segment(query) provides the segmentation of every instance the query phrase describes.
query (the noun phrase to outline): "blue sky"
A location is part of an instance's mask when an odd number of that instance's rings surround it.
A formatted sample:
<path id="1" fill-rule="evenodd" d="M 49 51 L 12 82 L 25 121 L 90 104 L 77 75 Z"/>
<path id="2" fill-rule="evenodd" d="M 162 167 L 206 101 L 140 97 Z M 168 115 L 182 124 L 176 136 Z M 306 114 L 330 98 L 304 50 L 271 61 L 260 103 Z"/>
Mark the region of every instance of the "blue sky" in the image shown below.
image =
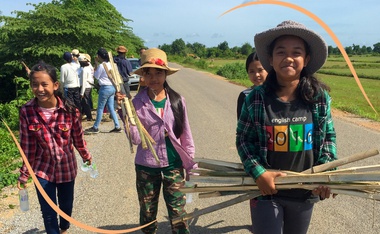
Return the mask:
<path id="1" fill-rule="evenodd" d="M 238 9 L 221 17 L 222 13 L 247 1 L 241 0 L 162 0 L 158 1 L 150 0 L 108 0 L 112 5 L 117 6 L 117 10 L 126 18 L 133 20 L 129 24 L 135 34 L 144 40 L 147 47 L 156 47 L 163 44 L 170 44 L 176 39 L 182 38 L 187 43 L 199 42 L 209 47 L 215 46 L 227 40 L 229 47 L 240 46 L 247 42 L 254 46 L 253 39 L 255 34 L 275 26 L 282 21 L 289 19 L 302 23 L 322 35 L 325 39 L 328 45 L 336 46 L 330 36 L 315 22 L 307 16 L 293 9 L 272 4 L 256 5 Z M 372 46 L 380 41 L 380 2 L 376 0 L 283 0 L 302 7 L 315 14 L 327 24 L 337 36 L 343 46 L 359 45 Z M 20 0 L 14 1 L 0 0 L 0 10 L 3 15 L 11 15 L 10 11 L 17 10 L 27 11 L 33 9 L 25 3 L 37 3 L 42 1 L 34 0 Z"/>

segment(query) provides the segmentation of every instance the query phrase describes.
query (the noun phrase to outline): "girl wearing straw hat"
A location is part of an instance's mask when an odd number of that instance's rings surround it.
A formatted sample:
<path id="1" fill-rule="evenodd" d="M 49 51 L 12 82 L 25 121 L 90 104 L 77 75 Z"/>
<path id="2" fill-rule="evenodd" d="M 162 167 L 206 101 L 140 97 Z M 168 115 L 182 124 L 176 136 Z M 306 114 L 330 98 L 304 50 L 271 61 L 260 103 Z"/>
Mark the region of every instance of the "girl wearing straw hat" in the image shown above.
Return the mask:
<path id="1" fill-rule="evenodd" d="M 255 180 L 263 196 L 258 197 L 252 211 L 253 232 L 257 234 L 266 233 L 302 234 L 307 232 L 311 218 L 314 202 L 330 197 L 330 188 L 323 186 L 318 187 L 312 191 L 297 189 L 282 190 L 276 191 L 274 178 L 287 175 L 276 170 L 283 170 L 301 172 L 314 166 L 336 160 L 336 135 L 330 111 L 331 98 L 328 93 L 329 89 L 326 85 L 317 80 L 313 75 L 318 69 L 322 67 L 327 57 L 327 47 L 324 41 L 320 36 L 303 25 L 293 21 L 284 21 L 276 27 L 255 35 L 255 45 L 258 56 L 263 66 L 268 72 L 267 78 L 263 85 L 254 89 L 245 100 L 238 123 L 236 142 L 238 152 L 246 170 Z"/>
<path id="2" fill-rule="evenodd" d="M 184 207 L 186 202 L 186 197 L 179 189 L 185 184 L 185 173 L 196 168 L 196 164 L 193 160 L 195 151 L 193 140 L 187 115 L 185 99 L 172 89 L 166 81 L 166 77 L 173 74 L 179 70 L 168 66 L 167 57 L 164 51 L 154 48 L 145 51 L 142 55 L 141 59 L 142 65 L 135 73 L 145 78 L 146 88 L 137 94 L 133 100 L 133 104 L 136 110 L 137 115 L 143 126 L 156 143 L 153 146 L 158 157 L 158 161 L 149 149 L 143 149 L 137 127 L 132 125 L 130 131 L 133 144 L 138 145 L 135 159 L 136 171 L 136 185 L 140 206 L 140 224 L 142 225 L 150 222 L 156 219 L 158 208 L 159 194 L 162 185 L 163 187 L 163 193 L 170 220 L 180 217 L 186 214 Z M 181 222 L 175 225 L 171 223 L 172 227 L 172 233 L 189 233 L 187 222 Z M 155 233 L 157 229 L 157 222 L 143 229 L 143 233 Z M 186 177 L 190 174 L 186 173 Z"/>

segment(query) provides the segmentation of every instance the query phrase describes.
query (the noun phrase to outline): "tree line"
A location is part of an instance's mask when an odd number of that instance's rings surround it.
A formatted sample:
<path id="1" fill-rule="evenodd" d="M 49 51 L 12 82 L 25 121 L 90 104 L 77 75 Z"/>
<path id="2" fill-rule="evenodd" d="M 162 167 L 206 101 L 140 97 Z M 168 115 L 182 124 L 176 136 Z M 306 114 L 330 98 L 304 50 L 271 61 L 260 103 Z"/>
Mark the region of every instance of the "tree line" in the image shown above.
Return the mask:
<path id="1" fill-rule="evenodd" d="M 222 58 L 226 59 L 237 58 L 244 58 L 250 54 L 250 53 L 255 52 L 255 48 L 248 42 L 244 43 L 241 47 L 235 46 L 230 48 L 227 41 L 222 42 L 217 46 L 208 48 L 204 45 L 200 43 L 196 42 L 192 44 L 190 43 L 186 43 L 182 38 L 174 40 L 171 44 L 165 44 L 158 46 L 164 51 L 171 55 L 190 56 L 197 58 Z M 348 55 L 372 55 L 376 56 L 380 54 L 380 42 L 373 45 L 373 47 L 367 46 L 354 45 L 345 47 L 345 50 Z M 338 47 L 328 46 L 328 55 L 335 55 L 339 56 L 341 53 Z"/>

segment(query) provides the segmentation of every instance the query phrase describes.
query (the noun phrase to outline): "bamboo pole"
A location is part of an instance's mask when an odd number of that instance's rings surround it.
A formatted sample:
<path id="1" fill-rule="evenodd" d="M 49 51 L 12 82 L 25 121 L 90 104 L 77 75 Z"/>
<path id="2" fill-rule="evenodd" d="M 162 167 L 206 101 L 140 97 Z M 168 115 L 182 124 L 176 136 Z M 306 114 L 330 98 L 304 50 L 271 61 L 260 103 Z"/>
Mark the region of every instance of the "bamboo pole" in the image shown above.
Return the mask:
<path id="1" fill-rule="evenodd" d="M 199 210 L 189 213 L 182 217 L 176 218 L 172 220 L 172 223 L 175 224 L 186 221 L 193 218 L 219 210 L 245 201 L 256 197 L 262 195 L 258 192 L 252 192 L 245 194 L 227 201 L 218 204 Z"/>
<path id="2" fill-rule="evenodd" d="M 130 120 L 132 125 L 136 125 L 140 136 L 142 148 L 145 149 L 149 149 L 153 155 L 157 163 L 161 163 L 157 155 L 153 146 L 156 143 L 146 130 L 139 119 L 131 99 L 124 97 L 122 100 L 122 105 L 123 112 L 126 116 L 126 121 Z M 108 53 L 112 70 L 111 68 L 110 73 L 106 67 L 105 68 L 107 74 L 114 85 L 117 92 L 120 92 L 123 82 L 117 67 L 113 60 L 112 52 L 109 51 Z M 129 129 L 126 129 L 127 133 L 127 136 L 130 136 Z M 131 145 L 131 141 L 129 137 L 130 143 Z M 131 148 L 133 152 L 133 148 L 131 147 Z"/>
<path id="3" fill-rule="evenodd" d="M 207 169 L 224 171 L 237 170 L 244 170 L 244 166 L 240 163 L 229 162 L 218 160 L 209 159 L 203 158 L 195 158 L 194 161 L 198 163 L 199 167 Z"/>
<path id="4" fill-rule="evenodd" d="M 315 166 L 302 172 L 303 173 L 308 173 L 308 174 L 321 172 L 325 171 L 330 170 L 339 166 L 345 165 L 356 161 L 371 157 L 379 154 L 379 151 L 376 149 L 371 149 L 369 150 L 364 152 L 358 153 L 348 157 L 343 158 L 327 163 L 321 165 Z"/>
<path id="5" fill-rule="evenodd" d="M 320 172 L 320 174 L 329 174 L 329 173 L 333 174 L 340 173 L 356 173 L 365 172 L 369 172 L 374 171 L 372 172 L 380 171 L 380 164 L 376 164 L 378 165 L 363 166 L 359 167 L 354 167 L 342 169 L 339 169 L 334 171 L 330 171 Z"/>
<path id="6" fill-rule="evenodd" d="M 275 178 L 276 189 L 291 189 L 298 188 L 312 190 L 320 185 L 325 185 L 330 187 L 333 194 L 340 194 L 353 196 L 375 200 L 380 200 L 380 174 L 378 171 L 380 165 L 343 169 L 339 172 L 334 171 L 324 172 L 323 171 L 334 169 L 335 167 L 340 166 L 366 158 L 379 154 L 378 150 L 373 149 L 365 152 L 353 155 L 343 159 L 317 166 L 299 173 L 286 171 L 287 176 L 279 177 Z M 200 163 L 200 168 L 204 165 L 207 170 L 198 169 L 194 171 L 199 172 L 200 177 L 193 177 L 198 181 L 202 181 L 206 183 L 214 182 L 223 183 L 234 183 L 234 185 L 224 186 L 213 186 L 203 187 L 197 186 L 194 188 L 181 188 L 181 192 L 192 193 L 198 192 L 200 198 L 212 197 L 230 195 L 247 192 L 254 192 L 259 196 L 261 195 L 259 190 L 254 181 L 249 175 L 239 172 L 236 167 L 232 167 L 227 164 L 212 160 L 208 161 L 204 160 L 204 164 Z M 235 204 L 232 200 L 206 208 L 202 210 L 188 214 L 184 217 L 176 219 L 174 222 L 191 219 Z M 234 199 L 244 201 L 252 198 L 243 195 Z"/>

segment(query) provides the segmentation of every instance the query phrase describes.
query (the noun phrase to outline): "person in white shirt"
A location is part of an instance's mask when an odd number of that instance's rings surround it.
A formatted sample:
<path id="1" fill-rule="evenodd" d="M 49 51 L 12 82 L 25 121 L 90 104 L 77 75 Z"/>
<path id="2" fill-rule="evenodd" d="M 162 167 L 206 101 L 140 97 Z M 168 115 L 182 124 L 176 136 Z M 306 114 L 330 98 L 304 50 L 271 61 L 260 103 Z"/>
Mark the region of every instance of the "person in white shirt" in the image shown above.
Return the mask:
<path id="1" fill-rule="evenodd" d="M 107 106 L 107 110 L 108 110 L 113 121 L 115 126 L 110 132 L 121 132 L 122 130 L 116 113 L 114 104 L 115 102 L 115 94 L 116 90 L 113 84 L 108 76 L 106 69 L 110 72 L 112 68 L 109 60 L 109 56 L 107 50 L 103 48 L 100 48 L 97 53 L 97 57 L 95 59 L 95 70 L 94 77 L 97 79 L 100 86 L 98 100 L 97 113 L 95 122 L 92 128 L 86 129 L 85 134 L 90 134 L 99 133 L 99 127 L 103 114 L 104 107 Z"/>
<path id="2" fill-rule="evenodd" d="M 78 58 L 80 65 L 81 66 L 79 75 L 81 88 L 80 92 L 82 109 L 82 113 L 86 115 L 86 120 L 89 121 L 93 121 L 91 111 L 92 107 L 92 99 L 91 95 L 92 91 L 92 85 L 94 82 L 92 66 L 90 66 L 91 62 L 91 60 L 83 54 L 81 54 Z"/>
<path id="3" fill-rule="evenodd" d="M 69 52 L 65 52 L 63 55 L 63 59 L 67 62 L 61 66 L 60 71 L 61 75 L 61 79 L 60 80 L 63 85 L 64 89 L 64 95 L 66 99 L 70 101 L 81 111 L 80 85 L 79 81 L 78 72 L 79 67 L 72 63 L 73 59 L 72 58 L 72 54 Z"/>

